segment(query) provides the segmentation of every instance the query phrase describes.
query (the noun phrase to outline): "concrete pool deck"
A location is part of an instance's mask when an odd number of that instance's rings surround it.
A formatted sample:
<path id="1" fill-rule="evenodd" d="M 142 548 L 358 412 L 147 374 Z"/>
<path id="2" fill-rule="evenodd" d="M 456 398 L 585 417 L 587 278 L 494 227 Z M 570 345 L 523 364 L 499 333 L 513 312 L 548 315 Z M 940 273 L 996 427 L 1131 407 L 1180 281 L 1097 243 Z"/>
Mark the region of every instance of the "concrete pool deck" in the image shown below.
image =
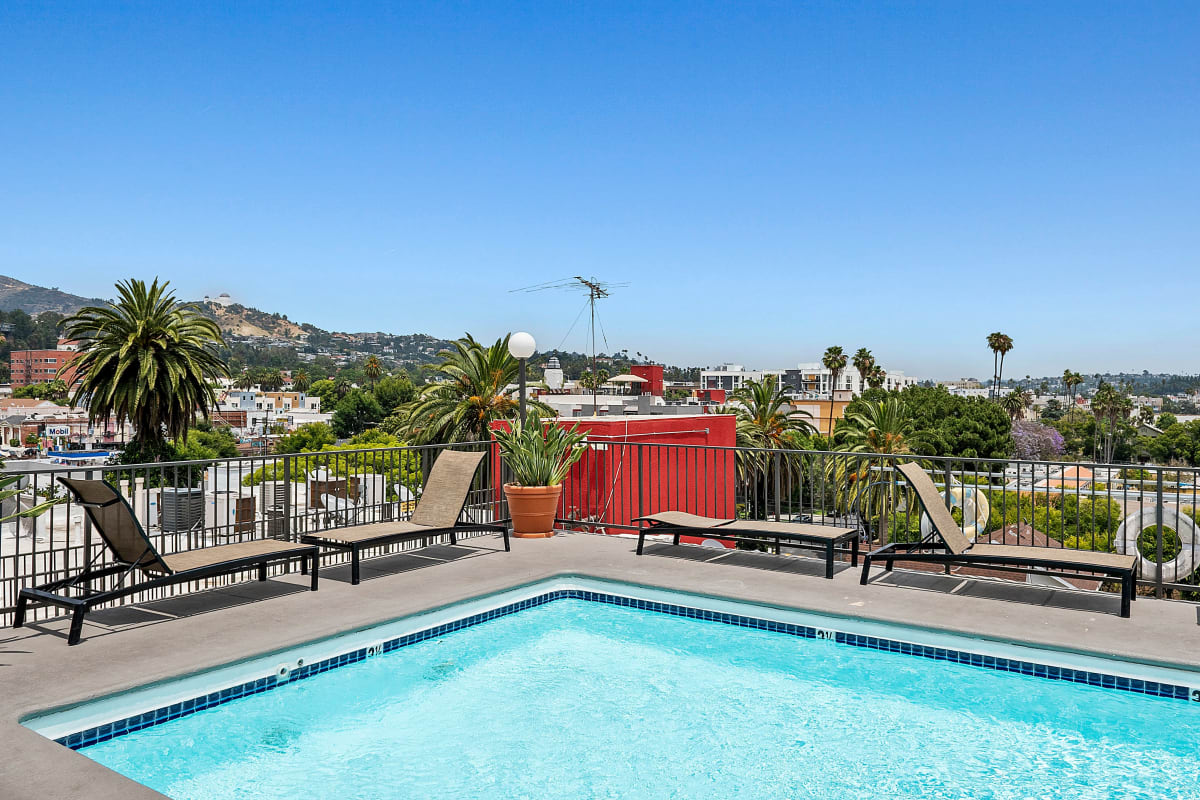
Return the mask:
<path id="1" fill-rule="evenodd" d="M 877 571 L 870 585 L 858 585 L 859 571 L 844 564 L 832 581 L 824 580 L 821 560 L 653 544 L 641 558 L 634 554 L 635 539 L 566 533 L 548 540 L 514 540 L 511 554 L 501 551 L 497 537 L 473 537 L 457 547 L 439 546 L 363 561 L 363 583 L 351 586 L 346 566 L 324 568 L 319 593 L 307 592 L 299 574 L 93 613 L 85 626 L 83 643 L 68 648 L 63 619 L 0 632 L 0 777 L 0 796 L 6 800 L 87 798 L 95 800 L 140 800 L 160 795 L 20 725 L 19 720 L 45 710 L 69 706 L 140 686 L 301 644 L 555 576 L 577 575 L 850 617 L 903 624 L 1200 671 L 1200 605 L 1139 597 L 1128 620 L 1117 617 L 1118 596 L 1057 591 L 1030 586 L 900 570 L 885 578 Z"/>

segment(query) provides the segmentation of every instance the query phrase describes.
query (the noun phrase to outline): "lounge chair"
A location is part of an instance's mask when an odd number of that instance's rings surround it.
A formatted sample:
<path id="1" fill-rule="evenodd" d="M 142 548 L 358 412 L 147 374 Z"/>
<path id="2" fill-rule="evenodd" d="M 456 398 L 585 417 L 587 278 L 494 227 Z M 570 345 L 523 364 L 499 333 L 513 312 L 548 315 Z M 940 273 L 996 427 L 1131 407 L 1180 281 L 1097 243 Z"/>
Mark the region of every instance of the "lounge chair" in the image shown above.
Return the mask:
<path id="1" fill-rule="evenodd" d="M 843 549 L 849 544 L 853 567 L 857 566 L 859 551 L 859 535 L 856 529 L 813 524 L 751 520 L 738 520 L 707 517 L 679 511 L 665 511 L 634 518 L 634 522 L 648 523 L 640 527 L 636 554 L 642 555 L 646 535 L 663 534 L 673 535 L 673 544 L 678 545 L 681 536 L 685 535 L 737 542 L 773 545 L 777 554 L 782 543 L 804 549 L 813 549 L 825 553 L 826 578 L 833 579 L 835 553 L 839 547 Z"/>
<path id="2" fill-rule="evenodd" d="M 491 531 L 500 533 L 503 537 L 505 552 L 510 549 L 507 525 L 499 523 L 483 523 L 460 519 L 476 472 L 486 453 L 445 450 L 438 456 L 410 520 L 357 525 L 325 530 L 301 536 L 302 542 L 351 553 L 351 584 L 360 584 L 360 557 L 363 550 L 401 542 L 449 534 L 450 544 L 457 544 L 457 533 L 461 531 Z"/>
<path id="3" fill-rule="evenodd" d="M 894 561 L 920 562 L 964 566 L 981 566 L 996 570 L 1018 573 L 1052 574 L 1069 578 L 1093 578 L 1099 575 L 1122 581 L 1120 616 L 1130 617 L 1130 604 L 1134 600 L 1140 560 L 1137 554 L 1116 554 L 1067 549 L 972 542 L 964 533 L 949 511 L 931 478 L 915 461 L 897 467 L 914 490 L 941 543 L 930 540 L 912 543 L 891 543 L 865 555 L 860 583 L 867 584 L 872 562 L 884 560 L 886 571 L 892 571 Z"/>
<path id="4" fill-rule="evenodd" d="M 125 498 L 112 486 L 101 480 L 70 479 L 59 477 L 59 481 L 69 490 L 77 504 L 83 507 L 93 527 L 115 557 L 115 562 L 95 566 L 105 552 L 103 547 L 80 574 L 42 585 L 20 589 L 14 617 L 14 627 L 22 627 L 29 602 L 41 603 L 61 607 L 73 613 L 67 643 L 74 646 L 80 639 L 84 615 L 95 607 L 126 596 L 164 586 L 256 569 L 260 581 L 266 581 L 269 563 L 300 559 L 303 573 L 311 569 L 311 591 L 317 591 L 319 548 L 272 539 L 241 542 L 169 554 L 159 553 L 143 529 Z M 93 589 L 90 583 L 116 575 L 115 587 L 108 589 Z M 134 573 L 142 573 L 142 580 L 133 580 Z"/>

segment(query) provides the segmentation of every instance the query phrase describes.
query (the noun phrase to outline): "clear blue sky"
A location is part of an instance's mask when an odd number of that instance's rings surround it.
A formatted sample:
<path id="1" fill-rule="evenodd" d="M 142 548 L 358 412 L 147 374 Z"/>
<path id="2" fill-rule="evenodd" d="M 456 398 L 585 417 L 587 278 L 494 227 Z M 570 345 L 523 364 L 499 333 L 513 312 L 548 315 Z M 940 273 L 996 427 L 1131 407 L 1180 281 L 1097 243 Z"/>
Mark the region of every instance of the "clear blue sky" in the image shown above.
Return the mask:
<path id="1" fill-rule="evenodd" d="M 529 329 L 546 347 L 560 344 L 583 300 L 568 294 L 508 294 L 515 287 L 577 274 L 630 283 L 601 306 L 609 343 L 674 363 L 785 366 L 816 357 L 829 344 L 871 347 L 882 362 L 924 376 L 989 375 L 986 333 L 1002 329 L 1017 342 L 1005 371 L 1014 375 L 1141 368 L 1200 372 L 1196 292 L 1200 266 L 1200 3 L 617 3 L 210 4 L 0 4 L 0 274 L 108 298 L 116 278 L 163 276 L 187 299 L 228 290 L 239 301 L 329 328 L 493 337 L 509 329 Z M 582 350 L 581 326 L 564 345 Z"/>

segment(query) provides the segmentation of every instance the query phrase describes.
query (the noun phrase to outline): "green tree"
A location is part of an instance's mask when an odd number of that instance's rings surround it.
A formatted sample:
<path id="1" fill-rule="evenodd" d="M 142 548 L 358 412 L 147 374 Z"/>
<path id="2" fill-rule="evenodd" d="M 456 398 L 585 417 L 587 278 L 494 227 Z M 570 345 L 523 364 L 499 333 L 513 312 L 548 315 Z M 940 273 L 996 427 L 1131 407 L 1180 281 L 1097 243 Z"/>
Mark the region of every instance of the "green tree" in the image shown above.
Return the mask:
<path id="1" fill-rule="evenodd" d="M 796 447 L 797 436 L 806 437 L 817 431 L 808 420 L 812 416 L 804 411 L 795 409 L 789 405 L 787 396 L 774 375 L 767 375 L 762 382 L 749 380 L 731 396 L 738 404 L 732 407 L 736 420 L 736 443 L 738 447 L 769 449 L 787 449 Z"/>
<path id="2" fill-rule="evenodd" d="M 323 446 L 335 444 L 336 440 L 333 430 L 329 425 L 319 422 L 312 422 L 300 426 L 294 431 L 276 440 L 274 449 L 277 454 L 296 453 L 304 451 L 319 451 Z"/>
<path id="3" fill-rule="evenodd" d="M 332 379 L 324 379 L 313 382 L 308 393 L 309 396 L 316 397 L 320 400 L 320 409 L 325 410 L 334 408 L 340 398 L 337 394 L 335 383 Z"/>
<path id="4" fill-rule="evenodd" d="M 998 405 L 984 398 L 966 398 L 953 395 L 943 386 L 933 387 L 909 386 L 901 394 L 929 455 L 965 458 L 1006 458 L 1011 450 L 1011 419 Z"/>
<path id="5" fill-rule="evenodd" d="M 293 374 L 292 381 L 293 388 L 298 392 L 303 393 L 307 393 L 311 385 L 309 377 L 304 369 L 300 369 Z"/>
<path id="6" fill-rule="evenodd" d="M 435 369 L 436 382 L 422 387 L 416 399 L 403 408 L 406 420 L 401 430 L 404 437 L 417 444 L 483 440 L 489 438 L 491 423 L 497 420 L 517 418 L 518 402 L 506 389 L 516 378 L 519 362 L 508 353 L 508 335 L 485 347 L 468 334 L 454 342 L 454 349 L 440 352 L 441 362 Z M 531 401 L 528 405 L 532 411 L 548 416 L 554 412 L 541 402 Z"/>
<path id="7" fill-rule="evenodd" d="M 416 389 L 406 374 L 384 376 L 374 387 L 373 393 L 383 409 L 390 414 L 398 407 L 413 401 L 416 396 Z"/>
<path id="8" fill-rule="evenodd" d="M 830 407 L 828 432 L 831 436 L 834 429 L 834 400 L 838 378 L 847 365 L 847 357 L 840 346 L 829 346 L 822 357 L 822 365 L 831 372 L 830 388 Z"/>
<path id="9" fill-rule="evenodd" d="M 1019 418 L 1023 418 L 1026 410 L 1032 403 L 1032 396 L 1027 390 L 1014 389 L 1001 398 L 1000 405 L 1014 422 Z"/>
<path id="10" fill-rule="evenodd" d="M 234 388 L 244 390 L 248 390 L 254 387 L 255 383 L 254 376 L 248 371 L 243 371 L 238 375 L 233 384 Z"/>
<path id="11" fill-rule="evenodd" d="M 331 424 L 334 433 L 341 438 L 353 436 L 379 424 L 385 415 L 383 410 L 373 395 L 360 389 L 356 389 L 351 391 L 338 402 L 332 417 Z"/>
<path id="12" fill-rule="evenodd" d="M 878 389 L 882 387 L 886 380 L 886 372 L 880 365 L 874 365 L 867 377 L 867 385 L 872 389 Z"/>
<path id="13" fill-rule="evenodd" d="M 116 286 L 120 300 L 111 307 L 86 306 L 63 322 L 66 336 L 79 342 L 80 355 L 71 363 L 80 379 L 72 403 L 87 407 L 90 423 L 114 416 L 119 426 L 127 420 L 134 424 L 134 440 L 160 448 L 165 436 L 185 438 L 198 413 L 206 419 L 217 398 L 212 384 L 230 373 L 216 350 L 225 344 L 218 325 L 189 304 L 182 304 L 156 279 L 148 288 L 142 280 L 120 281 Z"/>

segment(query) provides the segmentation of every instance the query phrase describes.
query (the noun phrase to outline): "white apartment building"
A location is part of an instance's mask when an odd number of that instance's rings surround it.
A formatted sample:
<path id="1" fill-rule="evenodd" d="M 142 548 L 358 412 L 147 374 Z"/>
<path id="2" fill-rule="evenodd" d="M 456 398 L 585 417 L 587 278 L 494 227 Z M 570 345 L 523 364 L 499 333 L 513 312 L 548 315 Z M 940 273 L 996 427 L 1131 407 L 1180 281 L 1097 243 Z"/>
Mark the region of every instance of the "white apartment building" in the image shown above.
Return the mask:
<path id="1" fill-rule="evenodd" d="M 808 398 L 828 398 L 833 390 L 848 391 L 857 396 L 866 388 L 857 370 L 849 366 L 839 374 L 836 387 L 832 385 L 832 372 L 819 362 L 802 362 L 795 369 L 773 370 L 747 370 L 740 364 L 725 364 L 715 369 L 701 371 L 700 389 L 723 389 L 729 392 L 736 391 L 748 381 L 761 381 L 768 376 L 774 376 L 793 393 Z M 899 390 L 918 383 L 918 378 L 907 376 L 901 370 L 885 370 L 884 382 L 881 388 L 888 390 Z"/>

